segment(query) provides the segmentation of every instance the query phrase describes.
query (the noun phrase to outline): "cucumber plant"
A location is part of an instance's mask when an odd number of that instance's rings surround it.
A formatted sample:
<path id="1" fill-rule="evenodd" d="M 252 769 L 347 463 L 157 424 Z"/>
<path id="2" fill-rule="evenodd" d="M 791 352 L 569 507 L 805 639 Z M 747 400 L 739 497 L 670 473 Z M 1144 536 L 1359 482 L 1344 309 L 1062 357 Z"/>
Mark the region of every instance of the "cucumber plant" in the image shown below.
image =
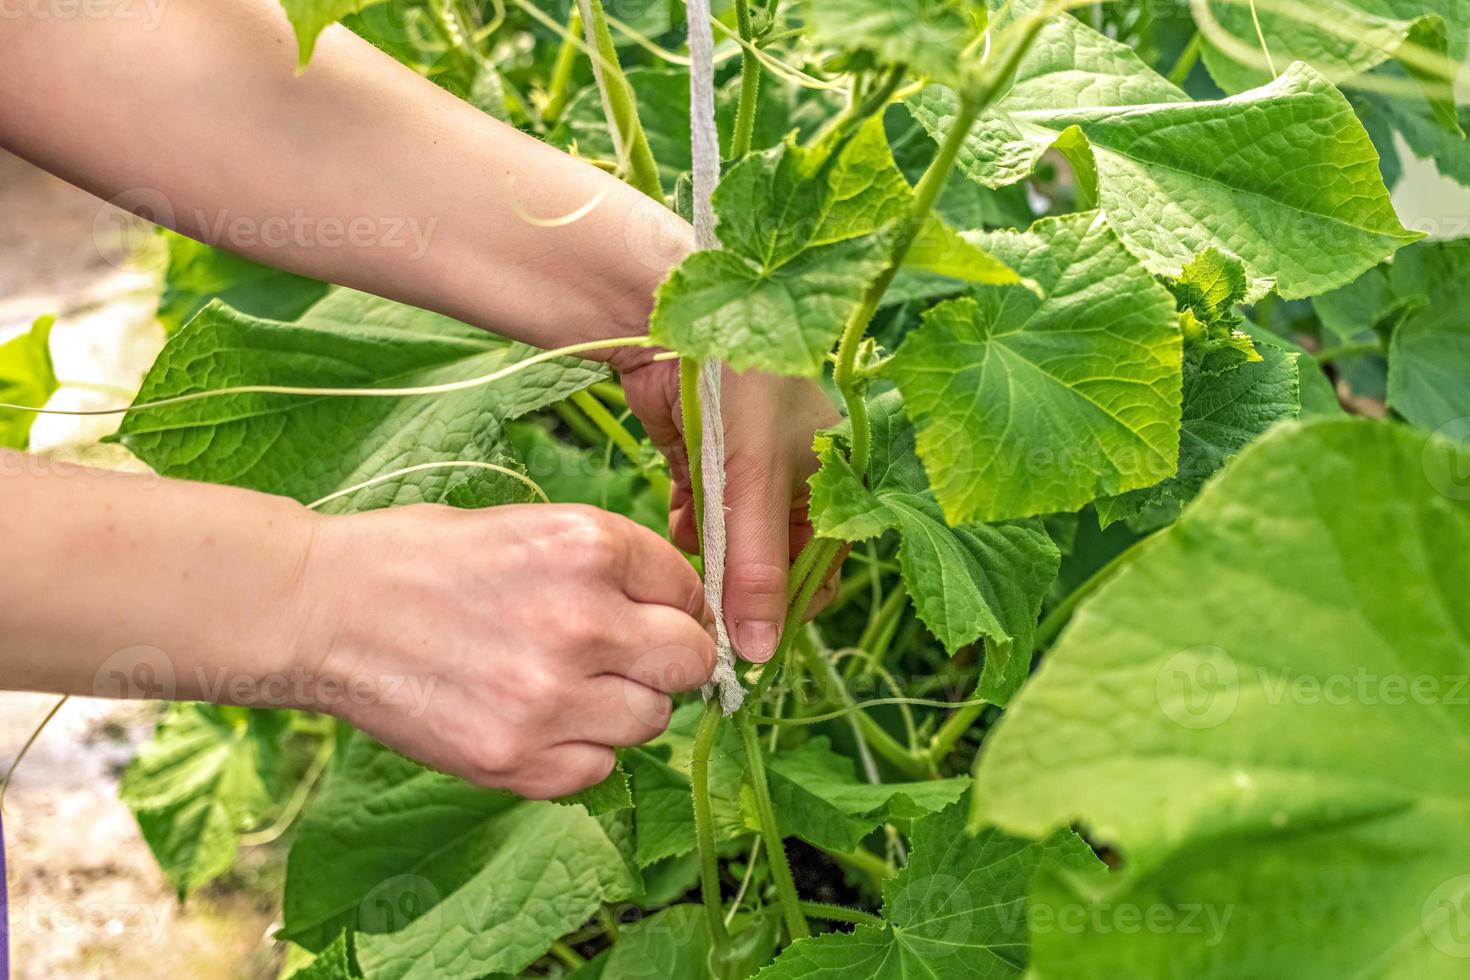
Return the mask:
<path id="1" fill-rule="evenodd" d="M 1403 146 L 1470 180 L 1470 153 L 1453 89 L 1470 18 L 1461 3 L 1267 0 L 1088 4 L 894 0 L 735 0 L 716 25 L 723 174 L 713 198 L 720 248 L 687 257 L 659 288 L 650 336 L 684 358 L 823 380 L 846 410 L 843 425 L 817 435 L 810 504 L 816 537 L 794 562 L 788 623 L 775 658 L 744 678 L 751 696 L 732 718 L 691 700 L 654 743 L 626 751 L 610 779 L 566 801 L 528 802 L 426 770 L 357 734 L 185 705 L 173 710 L 124 783 L 145 835 L 183 894 L 228 867 L 243 829 L 273 821 L 292 833 L 282 929 L 300 978 L 944 977 L 1455 976 L 1470 955 L 1467 716 L 1452 698 L 1470 667 L 1470 318 L 1470 247 L 1407 230 L 1389 199 Z M 544 496 L 600 504 L 660 527 L 668 483 L 611 378 L 590 363 L 562 356 L 475 388 L 374 400 L 248 392 L 129 413 L 116 437 L 163 474 L 248 485 L 342 512 L 434 499 L 471 507 Z M 689 206 L 689 87 L 682 5 L 441 0 L 283 0 L 308 61 L 318 32 L 338 20 L 481 108 L 605 167 L 674 209 Z M 271 273 L 180 242 L 167 298 L 177 324 L 137 403 L 238 386 L 337 387 L 486 376 L 531 352 L 433 314 Z M 844 545 L 854 546 L 832 608 L 804 628 L 805 608 Z M 279 762 L 285 740 L 305 736 L 335 757 L 295 778 Z"/>

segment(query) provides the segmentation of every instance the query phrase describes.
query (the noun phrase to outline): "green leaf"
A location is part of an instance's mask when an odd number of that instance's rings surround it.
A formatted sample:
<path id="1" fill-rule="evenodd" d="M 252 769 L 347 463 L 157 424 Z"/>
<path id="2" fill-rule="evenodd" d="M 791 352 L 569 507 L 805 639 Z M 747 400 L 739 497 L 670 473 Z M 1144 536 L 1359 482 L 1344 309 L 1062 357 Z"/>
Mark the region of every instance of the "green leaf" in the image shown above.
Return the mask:
<path id="1" fill-rule="evenodd" d="M 1250 321 L 1245 321 L 1243 327 L 1256 344 L 1258 350 L 1265 346 L 1297 355 L 1297 368 L 1299 376 L 1300 414 L 1301 419 L 1325 417 L 1340 417 L 1345 414 L 1331 382 L 1307 350 L 1298 344 Z"/>
<path id="2" fill-rule="evenodd" d="M 873 119 L 836 153 L 827 143 L 807 148 L 789 141 L 769 151 L 746 158 L 728 170 L 713 194 L 721 250 L 696 252 L 681 263 L 659 289 L 650 325 L 652 337 L 688 355 L 725 358 L 737 371 L 752 367 L 776 373 L 817 375 L 849 316 L 856 310 L 864 291 L 889 262 L 891 243 L 886 230 L 906 215 L 913 192 L 892 159 L 879 119 Z M 957 237 L 934 218 L 919 230 L 912 264 L 918 268 L 980 282 L 1017 282 L 1019 277 L 978 247 Z"/>
<path id="3" fill-rule="evenodd" d="M 1098 177 L 1098 201 L 1122 241 L 1152 272 L 1177 277 L 1183 265 L 1204 249 L 1216 246 L 1240 257 L 1252 281 L 1252 297 L 1263 295 L 1273 283 L 1285 298 L 1306 297 L 1345 283 L 1421 235 L 1405 230 L 1393 210 L 1379 172 L 1377 152 L 1346 100 L 1323 76 L 1304 65 L 1293 65 L 1269 85 L 1230 99 L 1197 103 L 1148 69 L 1120 45 L 1096 34 L 1072 17 L 1051 21 L 1019 68 L 1014 86 L 981 118 L 964 143 L 958 165 L 972 179 L 993 188 L 1027 178 L 1047 149 L 1060 143 Z M 912 113 L 937 140 L 947 131 L 959 104 L 954 91 L 932 84 L 908 101 Z"/>
<path id="4" fill-rule="evenodd" d="M 180 703 L 171 706 L 158 725 L 152 740 L 142 746 L 125 773 L 118 795 L 133 811 L 146 841 L 181 899 L 229 869 L 238 850 L 240 834 L 263 822 L 272 810 L 281 791 L 281 740 L 286 728 L 286 715 L 275 711 L 257 711 L 206 704 Z"/>
<path id="5" fill-rule="evenodd" d="M 637 893 L 636 881 L 610 831 L 581 807 L 523 800 L 426 769 L 356 734 L 317 798 L 307 809 L 288 863 L 283 934 L 309 948 L 319 948 L 345 927 L 355 931 L 358 963 L 372 980 L 472 980 L 494 972 L 517 973 L 541 956 L 554 940 L 582 924 L 605 902 L 621 901 Z"/>
<path id="6" fill-rule="evenodd" d="M 334 397 L 270 394 L 227 395 L 127 415 L 119 431 L 121 441 L 163 475 L 237 485 L 310 502 L 394 470 L 427 462 L 494 461 L 509 454 L 501 424 L 567 396 L 603 376 L 604 370 L 588 362 L 562 359 L 539 364 L 496 383 L 453 392 L 401 397 Z M 277 323 L 240 314 L 217 302 L 203 310 L 167 343 L 144 381 L 135 405 L 191 392 L 245 385 L 324 387 L 408 387 L 458 381 L 484 375 L 524 359 L 531 351 L 445 317 L 348 290 L 335 290 L 294 323 Z M 465 469 L 443 467 L 404 475 L 336 499 L 322 508 L 333 513 L 440 499 L 469 476 Z"/>
<path id="7" fill-rule="evenodd" d="M 757 980 L 908 980 L 914 976 L 940 980 L 989 980 L 1022 976 L 1027 962 L 1027 885 L 1040 868 L 1059 865 L 1076 871 L 1100 865 L 1086 844 L 1066 830 L 1044 843 L 1032 843 L 988 829 L 973 837 L 965 832 L 965 807 L 956 805 L 915 823 L 910 864 L 884 887 L 884 927 L 861 926 L 851 933 L 835 932 L 795 942 L 757 976 Z"/>
<path id="8" fill-rule="evenodd" d="M 636 839 L 636 862 L 640 868 L 693 850 L 696 844 L 689 771 L 693 745 L 693 733 L 704 706 L 690 702 L 675 711 L 667 731 L 645 747 L 628 750 L 624 757 L 632 782 Z M 742 814 L 740 793 L 745 771 L 745 756 L 738 736 L 731 725 L 720 726 L 710 758 L 710 786 L 714 829 L 717 842 L 736 839 L 749 833 Z"/>
<path id="9" fill-rule="evenodd" d="M 237 312 L 272 320 L 293 320 L 321 299 L 330 288 L 329 284 L 272 269 L 166 229 L 159 229 L 168 242 L 168 262 L 164 278 L 164 290 L 159 302 L 158 317 L 166 332 L 173 334 L 213 299 L 218 298 Z"/>
<path id="10" fill-rule="evenodd" d="M 584 807 L 591 815 L 596 816 L 616 811 L 629 809 L 633 806 L 628 775 L 622 765 L 618 764 L 604 780 L 569 796 L 552 801 L 562 805 Z"/>
<path id="11" fill-rule="evenodd" d="M 1189 506 L 1180 522 L 1137 552 L 1081 609 L 987 743 L 977 771 L 976 814 L 988 825 L 1035 839 L 1072 824 L 1119 852 L 1122 872 L 1108 876 L 1054 875 L 1037 894 L 1038 904 L 1080 926 L 1032 932 L 1035 975 L 1068 978 L 1289 976 L 1462 977 L 1466 946 L 1455 917 L 1464 900 L 1470 848 L 1470 758 L 1462 689 L 1470 664 L 1470 605 L 1457 600 L 1470 578 L 1470 449 L 1404 426 L 1348 419 L 1282 425 L 1247 450 Z M 1121 912 L 1159 906 L 1175 927 L 1121 930 Z M 1177 927 L 1192 908 L 1191 929 Z"/>
<path id="12" fill-rule="evenodd" d="M 1389 358 L 1388 405 L 1395 411 L 1417 425 L 1432 429 L 1458 424 L 1463 428 L 1470 411 L 1470 311 L 1470 240 L 1426 242 L 1399 253 L 1387 272 L 1395 295 L 1409 298 L 1403 303 L 1407 312 L 1392 335 Z"/>
<path id="13" fill-rule="evenodd" d="M 848 851 L 855 849 L 866 835 L 891 818 L 914 819 L 943 809 L 958 801 L 970 784 L 967 777 L 904 783 L 867 783 L 856 778 L 853 760 L 831 751 L 827 738 L 815 737 L 797 749 L 774 753 L 766 759 L 768 782 L 779 829 L 783 837 L 799 837 L 819 847 Z M 753 800 L 747 808 L 753 814 Z"/>
<path id="14" fill-rule="evenodd" d="M 1234 309 L 1245 293 L 1244 271 L 1238 262 L 1213 250 L 1201 254 L 1177 282 L 1165 283 L 1176 294 L 1184 334 L 1183 389 L 1178 473 L 1156 485 L 1097 502 L 1098 517 L 1103 527 L 1126 517 L 1139 530 L 1150 530 L 1176 519 L 1181 505 L 1192 499 L 1207 480 L 1233 456 L 1277 422 L 1299 415 L 1300 395 L 1298 356 L 1279 346 L 1268 345 L 1263 356 L 1247 334 L 1238 329 L 1245 321 Z"/>
<path id="15" fill-rule="evenodd" d="M 1441 127 L 1463 138 L 1456 116 L 1453 78 L 1465 52 L 1465 36 L 1470 27 L 1470 8 L 1455 0 L 1314 0 L 1307 18 L 1292 10 L 1273 10 L 1268 3 L 1258 8 L 1215 0 L 1196 9 L 1196 19 L 1211 17 L 1234 40 L 1233 51 L 1213 43 L 1212 32 L 1205 32 L 1204 61 L 1214 81 L 1227 92 L 1236 93 L 1268 82 L 1272 76 L 1269 63 L 1281 69 L 1295 61 L 1306 62 L 1336 83 L 1352 78 L 1400 56 L 1405 69 L 1418 80 Z M 1262 52 L 1262 38 L 1270 59 Z"/>
<path id="16" fill-rule="evenodd" d="M 323 30 L 346 17 L 384 0 L 281 0 L 298 41 L 298 69 L 305 69 L 311 59 L 317 38 Z"/>
<path id="17" fill-rule="evenodd" d="M 825 0 L 804 8 L 808 37 L 815 43 L 869 55 L 880 64 L 891 66 L 908 66 L 922 76 L 955 79 L 963 62 L 962 53 L 978 34 L 976 21 L 967 4 L 942 0 L 936 3 L 913 0 Z"/>
<path id="18" fill-rule="evenodd" d="M 1176 472 L 1180 400 L 1180 337 L 1172 297 L 1133 260 L 1097 212 L 1039 221 L 1026 233 L 1000 232 L 985 236 L 986 246 L 1043 289 L 1041 298 L 1021 287 L 975 288 L 971 297 L 946 302 L 926 312 L 922 327 L 910 334 L 886 368 L 903 394 L 905 408 L 918 426 L 918 451 L 948 522 L 997 521 L 1076 509 L 1095 498 L 1152 485 Z"/>
<path id="19" fill-rule="evenodd" d="M 289 980 L 360 980 L 359 975 L 353 970 L 349 956 L 346 933 L 342 933 L 305 967 L 292 973 Z"/>
<path id="20" fill-rule="evenodd" d="M 899 562 L 905 584 L 920 618 L 950 653 L 984 636 L 987 650 L 978 695 L 1003 705 L 1029 673 L 1031 639 L 1041 604 L 1059 566 L 1059 553 L 1038 521 L 947 526 L 915 452 L 915 434 L 895 391 L 868 402 L 872 444 L 867 472 L 862 479 L 853 471 L 841 446 L 849 437 L 847 426 L 819 434 L 815 445 L 822 467 L 811 479 L 810 513 L 818 535 L 858 542 L 892 529 L 900 532 Z"/>
<path id="21" fill-rule="evenodd" d="M 41 407 L 59 387 L 49 350 L 49 339 L 55 320 L 55 316 L 43 316 L 36 319 L 28 331 L 0 345 L 0 401 L 19 405 Z M 37 416 L 34 412 L 0 409 L 0 448 L 26 449 L 29 443 L 29 434 Z"/>

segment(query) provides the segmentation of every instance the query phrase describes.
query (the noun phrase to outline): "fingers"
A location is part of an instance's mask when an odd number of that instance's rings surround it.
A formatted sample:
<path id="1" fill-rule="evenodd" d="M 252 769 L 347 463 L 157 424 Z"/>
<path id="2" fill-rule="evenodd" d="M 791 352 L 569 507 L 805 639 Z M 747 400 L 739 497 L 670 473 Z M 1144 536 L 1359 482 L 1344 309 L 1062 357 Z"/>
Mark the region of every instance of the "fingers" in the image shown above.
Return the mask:
<path id="1" fill-rule="evenodd" d="M 627 639 L 622 650 L 602 659 L 599 665 L 604 673 L 620 676 L 658 692 L 671 693 L 696 689 L 708 681 L 716 664 L 716 645 L 710 629 L 681 612 L 668 606 L 644 604 L 637 607 L 623 619 L 624 627 L 620 631 Z"/>
<path id="2" fill-rule="evenodd" d="M 580 700 L 585 709 L 569 719 L 567 734 L 571 739 L 609 746 L 629 746 L 642 744 L 655 738 L 666 730 L 672 711 L 670 696 L 620 676 L 602 675 L 590 679 Z"/>
<path id="3" fill-rule="evenodd" d="M 747 660 L 758 664 L 769 660 L 777 647 L 786 606 L 786 588 L 789 565 L 791 489 L 770 470 L 745 470 L 741 475 L 747 479 L 737 483 L 734 471 L 726 494 L 729 505 L 724 593 L 726 623 L 737 651 Z"/>
<path id="4" fill-rule="evenodd" d="M 628 521 L 627 534 L 628 552 L 623 585 L 625 594 L 635 602 L 668 606 L 700 621 L 709 619 L 705 606 L 702 581 L 692 565 L 677 549 L 651 530 Z"/>
<path id="5" fill-rule="evenodd" d="M 527 767 L 530 774 L 513 781 L 506 787 L 521 796 L 532 800 L 552 799 L 572 794 L 602 781 L 612 772 L 617 760 L 613 749 L 605 745 L 582 742 L 568 742 L 553 747 L 540 755 L 534 767 Z"/>

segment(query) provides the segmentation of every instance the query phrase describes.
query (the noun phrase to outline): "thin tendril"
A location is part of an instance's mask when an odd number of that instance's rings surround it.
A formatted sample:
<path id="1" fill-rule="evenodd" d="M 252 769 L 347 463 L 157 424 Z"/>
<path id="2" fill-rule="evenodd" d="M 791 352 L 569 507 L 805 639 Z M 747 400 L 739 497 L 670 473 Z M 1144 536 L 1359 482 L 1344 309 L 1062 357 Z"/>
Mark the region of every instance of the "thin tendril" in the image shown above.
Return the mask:
<path id="1" fill-rule="evenodd" d="M 527 475 L 511 468 L 489 462 L 461 460 L 457 461 L 438 461 L 422 463 L 390 471 L 334 492 L 307 505 L 307 509 L 316 509 L 331 501 L 411 473 L 435 469 L 464 467 L 497 472 L 514 478 L 523 483 L 537 494 L 543 502 L 550 503 L 550 499 L 542 487 Z"/>
<path id="2" fill-rule="evenodd" d="M 983 706 L 989 704 L 989 700 L 979 699 L 958 702 L 930 699 L 904 697 L 874 699 L 856 703 L 823 714 L 777 719 L 767 716 L 755 714 L 750 715 L 751 720 L 763 724 L 779 723 L 783 725 L 812 725 L 841 718 L 854 712 L 883 706 L 900 705 L 952 709 Z"/>
<path id="3" fill-rule="evenodd" d="M 51 708 L 31 733 L 4 774 L 0 779 L 0 808 L 3 808 L 4 798 L 7 793 L 13 777 L 19 765 L 43 731 L 69 699 L 69 695 L 63 695 Z"/>
<path id="4" fill-rule="evenodd" d="M 485 375 L 453 382 L 411 387 L 345 388 L 266 385 L 245 385 L 195 392 L 130 406 L 109 409 L 69 410 L 20 405 L 0 402 L 0 408 L 41 414 L 69 416 L 102 416 L 147 411 L 217 397 L 246 394 L 275 394 L 317 397 L 404 397 L 451 393 L 495 383 L 530 367 L 563 356 L 621 347 L 648 347 L 657 346 L 651 338 L 641 336 L 584 342 L 544 351 Z"/>
<path id="5" fill-rule="evenodd" d="M 1256 0 L 1249 0 L 1250 11 L 1259 43 L 1273 78 L 1279 77 L 1272 55 L 1266 41 L 1256 5 Z"/>

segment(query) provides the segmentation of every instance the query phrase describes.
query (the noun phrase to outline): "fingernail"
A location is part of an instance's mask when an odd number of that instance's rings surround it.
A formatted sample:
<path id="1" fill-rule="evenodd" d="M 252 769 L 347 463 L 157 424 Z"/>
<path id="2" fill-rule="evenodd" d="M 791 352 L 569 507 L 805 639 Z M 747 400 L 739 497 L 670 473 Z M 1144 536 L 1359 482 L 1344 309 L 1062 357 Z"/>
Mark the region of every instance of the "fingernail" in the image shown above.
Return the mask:
<path id="1" fill-rule="evenodd" d="M 740 653 L 749 661 L 755 663 L 764 663 L 772 657 L 778 644 L 780 633 L 777 623 L 762 621 L 749 621 L 738 624 L 736 639 Z"/>

